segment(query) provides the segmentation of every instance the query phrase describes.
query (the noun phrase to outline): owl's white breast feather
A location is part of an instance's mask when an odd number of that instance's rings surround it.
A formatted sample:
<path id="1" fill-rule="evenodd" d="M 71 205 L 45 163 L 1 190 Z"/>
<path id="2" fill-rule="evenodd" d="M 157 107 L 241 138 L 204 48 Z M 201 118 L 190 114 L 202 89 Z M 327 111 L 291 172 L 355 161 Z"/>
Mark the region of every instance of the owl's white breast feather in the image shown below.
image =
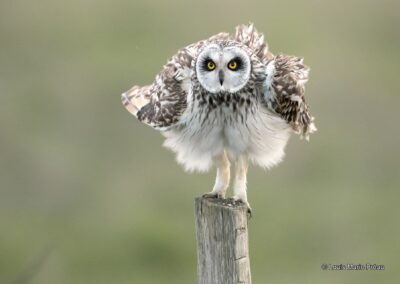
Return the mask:
<path id="1" fill-rule="evenodd" d="M 290 135 L 290 127 L 284 120 L 277 116 L 261 105 L 257 106 L 258 110 L 253 114 L 249 113 L 246 120 L 242 121 L 238 116 L 238 111 L 234 112 L 231 108 L 224 106 L 215 109 L 210 112 L 206 120 L 204 120 L 205 113 L 196 101 L 192 109 L 183 115 L 181 125 L 168 130 L 163 133 L 166 139 L 163 145 L 177 153 L 177 161 L 184 166 L 187 171 L 206 171 L 211 167 L 213 157 L 223 152 L 225 149 L 230 157 L 234 159 L 240 155 L 247 155 L 252 162 L 262 167 L 268 168 L 275 165 L 281 161 L 284 155 L 284 149 Z"/>

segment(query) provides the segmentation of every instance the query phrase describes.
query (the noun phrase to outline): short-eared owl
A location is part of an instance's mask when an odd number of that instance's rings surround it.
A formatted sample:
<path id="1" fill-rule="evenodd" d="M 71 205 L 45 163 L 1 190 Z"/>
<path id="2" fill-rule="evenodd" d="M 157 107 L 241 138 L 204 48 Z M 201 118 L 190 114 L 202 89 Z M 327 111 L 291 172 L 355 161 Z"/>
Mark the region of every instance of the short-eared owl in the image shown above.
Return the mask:
<path id="1" fill-rule="evenodd" d="M 284 155 L 284 149 L 292 131 L 308 139 L 310 133 L 316 130 L 304 97 L 304 85 L 308 79 L 309 68 L 303 64 L 303 59 L 285 55 L 274 55 L 268 51 L 263 35 L 257 32 L 253 24 L 237 26 L 235 35 L 220 33 L 208 39 L 190 45 L 182 49 L 167 62 L 152 84 L 144 87 L 135 86 L 128 91 L 122 94 L 123 105 L 142 122 L 162 132 L 166 139 L 164 145 L 177 153 L 177 161 L 190 171 L 197 170 L 206 172 L 214 162 L 217 169 L 216 180 L 212 191 L 205 196 L 224 198 L 230 179 L 230 161 L 235 162 L 234 199 L 244 202 L 250 210 L 246 190 L 246 177 L 249 161 L 262 167 L 269 168 L 280 162 Z"/>

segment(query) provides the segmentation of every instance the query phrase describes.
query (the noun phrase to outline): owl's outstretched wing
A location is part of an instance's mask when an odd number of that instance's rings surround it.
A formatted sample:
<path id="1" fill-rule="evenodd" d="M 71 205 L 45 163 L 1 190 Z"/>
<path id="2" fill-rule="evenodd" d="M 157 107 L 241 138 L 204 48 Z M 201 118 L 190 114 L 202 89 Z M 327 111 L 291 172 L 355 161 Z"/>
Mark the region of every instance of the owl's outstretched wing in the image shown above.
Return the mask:
<path id="1" fill-rule="evenodd" d="M 230 36 L 225 33 L 220 33 L 206 40 L 192 44 L 182 49 L 168 61 L 161 72 L 157 75 L 153 84 L 143 87 L 135 86 L 128 91 L 122 94 L 122 102 L 126 109 L 142 122 L 160 130 L 165 130 L 179 122 L 180 118 L 187 108 L 187 97 L 191 87 L 191 72 L 194 62 L 193 62 L 199 51 L 207 42 L 215 40 L 226 39 Z"/>
<path id="2" fill-rule="evenodd" d="M 143 87 L 135 86 L 128 91 L 122 94 L 122 102 L 126 109 L 142 122 L 158 129 L 163 129 L 176 123 L 181 115 L 186 110 L 186 100 L 189 89 L 190 81 L 190 67 L 192 58 L 190 53 L 185 49 L 181 49 L 175 56 L 170 59 L 161 72 L 157 75 L 153 84 Z"/>
<path id="3" fill-rule="evenodd" d="M 304 137 L 308 140 L 310 134 L 316 131 L 314 120 L 309 111 L 309 106 L 306 104 L 304 95 L 305 91 L 305 83 L 308 81 L 309 67 L 303 64 L 303 59 L 294 56 L 282 55 L 277 55 L 267 63 L 266 72 L 267 77 L 264 86 L 264 100 L 268 108 L 273 110 L 290 124 L 294 131 Z"/>
<path id="4" fill-rule="evenodd" d="M 266 79 L 263 86 L 264 100 L 266 106 L 287 121 L 291 126 L 295 132 L 308 139 L 310 133 L 317 131 L 313 122 L 314 118 L 310 115 L 308 105 L 306 104 L 304 94 L 305 90 L 304 86 L 308 79 L 309 68 L 303 64 L 303 60 L 294 56 L 282 55 L 275 56 L 268 50 L 268 46 L 264 41 L 264 36 L 256 30 L 252 23 L 247 25 L 241 25 L 236 28 L 235 40 L 239 41 L 249 47 L 258 58 L 262 64 L 266 65 Z"/>

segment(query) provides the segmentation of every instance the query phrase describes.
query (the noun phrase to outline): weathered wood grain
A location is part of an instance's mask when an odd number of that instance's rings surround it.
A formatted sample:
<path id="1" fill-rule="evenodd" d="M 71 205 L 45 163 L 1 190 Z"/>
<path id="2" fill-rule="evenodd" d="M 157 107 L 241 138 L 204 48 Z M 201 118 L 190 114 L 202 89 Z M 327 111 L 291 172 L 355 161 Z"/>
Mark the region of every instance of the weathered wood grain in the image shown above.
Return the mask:
<path id="1" fill-rule="evenodd" d="M 198 279 L 198 284 L 233 284 L 242 283 L 251 284 L 250 264 L 248 244 L 248 219 L 246 205 L 234 203 L 232 199 L 227 199 L 195 198 L 195 205 L 196 230 L 197 240 L 197 251 L 198 263 L 197 267 Z"/>

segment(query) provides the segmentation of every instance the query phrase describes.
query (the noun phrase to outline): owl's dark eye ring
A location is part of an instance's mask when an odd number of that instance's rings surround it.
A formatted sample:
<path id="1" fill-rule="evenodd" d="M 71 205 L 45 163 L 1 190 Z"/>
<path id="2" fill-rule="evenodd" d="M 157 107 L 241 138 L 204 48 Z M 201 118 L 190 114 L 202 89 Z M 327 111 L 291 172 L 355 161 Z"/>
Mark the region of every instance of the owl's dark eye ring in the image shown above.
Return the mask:
<path id="1" fill-rule="evenodd" d="M 241 68 L 242 68 L 243 63 L 240 58 L 236 58 L 232 59 L 228 64 L 227 67 L 232 71 L 236 71 Z"/>
<path id="2" fill-rule="evenodd" d="M 205 64 L 205 68 L 207 71 L 211 71 L 215 70 L 216 66 L 216 65 L 213 61 L 209 59 L 210 60 L 206 60 L 204 66 Z"/>
<path id="3" fill-rule="evenodd" d="M 228 67 L 229 69 L 234 71 L 235 70 L 238 68 L 238 65 L 236 61 L 232 60 L 228 65 Z"/>

